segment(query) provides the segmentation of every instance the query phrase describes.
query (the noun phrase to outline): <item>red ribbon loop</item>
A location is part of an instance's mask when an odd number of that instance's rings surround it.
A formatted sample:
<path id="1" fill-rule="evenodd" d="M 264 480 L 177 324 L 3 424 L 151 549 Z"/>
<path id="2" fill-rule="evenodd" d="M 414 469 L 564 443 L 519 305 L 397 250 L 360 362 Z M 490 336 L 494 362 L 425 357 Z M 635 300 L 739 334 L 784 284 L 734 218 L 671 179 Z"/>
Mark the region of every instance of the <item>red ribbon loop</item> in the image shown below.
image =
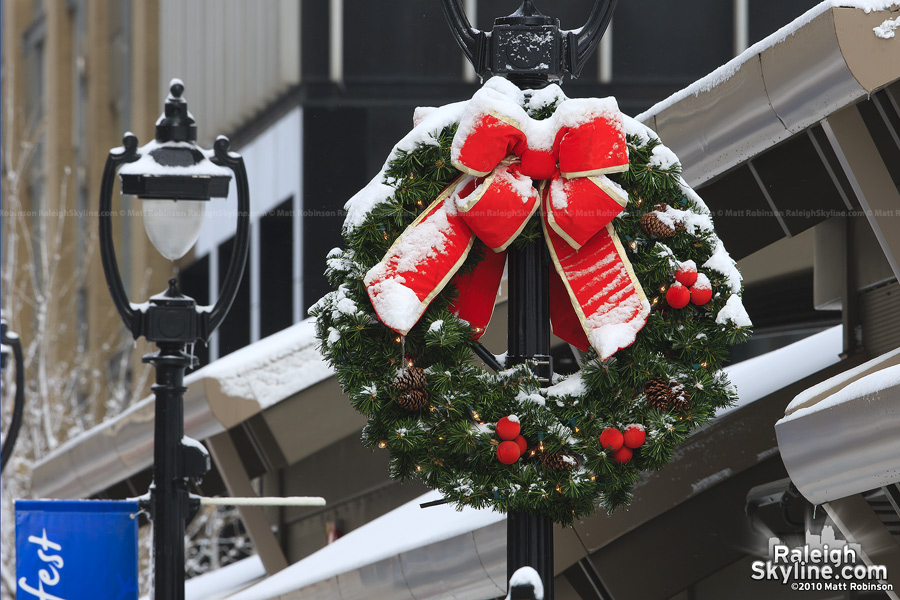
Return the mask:
<path id="1" fill-rule="evenodd" d="M 453 311 L 471 324 L 478 338 L 489 322 L 505 261 L 505 249 L 517 237 L 541 203 L 545 239 L 554 264 L 551 280 L 551 318 L 554 334 L 585 351 L 591 345 L 602 359 L 631 344 L 649 315 L 649 305 L 610 222 L 627 204 L 627 193 L 603 174 L 628 170 L 627 146 L 621 117 L 613 99 L 563 100 L 549 120 L 532 121 L 521 107 L 485 87 L 475 94 L 460 122 L 450 155 L 455 166 L 466 174 L 454 181 L 398 239 L 381 262 L 364 278 L 369 294 L 381 322 L 405 335 L 462 264 L 476 236 L 495 252 L 470 273 L 454 280 L 461 293 Z"/>

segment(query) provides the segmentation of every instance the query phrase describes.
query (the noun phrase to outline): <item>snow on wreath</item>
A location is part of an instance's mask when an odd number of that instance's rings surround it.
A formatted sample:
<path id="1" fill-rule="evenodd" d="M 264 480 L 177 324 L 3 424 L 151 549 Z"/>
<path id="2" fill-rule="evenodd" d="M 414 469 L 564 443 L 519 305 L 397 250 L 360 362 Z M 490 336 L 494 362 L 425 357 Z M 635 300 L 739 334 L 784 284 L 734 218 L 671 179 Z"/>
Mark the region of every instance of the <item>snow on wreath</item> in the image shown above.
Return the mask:
<path id="1" fill-rule="evenodd" d="M 348 202 L 343 234 L 345 246 L 328 254 L 326 273 L 334 289 L 312 308 L 322 349 L 354 407 L 369 418 L 361 437 L 368 447 L 389 451 L 392 478 L 417 478 L 457 505 L 544 514 L 560 524 L 630 502 L 632 486 L 642 471 L 664 467 L 677 444 L 737 397 L 721 367 L 731 345 L 748 339 L 750 322 L 741 302 L 741 276 L 715 233 L 708 208 L 682 178 L 679 161 L 651 130 L 619 112 L 614 99 L 568 99 L 557 85 L 527 94 L 502 78 L 491 78 L 469 101 L 416 111 L 416 127 L 395 146 L 380 173 Z M 546 243 L 551 256 L 551 321 L 555 335 L 582 351 L 579 372 L 566 376 L 554 375 L 553 385 L 544 389 L 524 364 L 493 373 L 480 366 L 472 351 L 490 321 L 508 249 Z"/>

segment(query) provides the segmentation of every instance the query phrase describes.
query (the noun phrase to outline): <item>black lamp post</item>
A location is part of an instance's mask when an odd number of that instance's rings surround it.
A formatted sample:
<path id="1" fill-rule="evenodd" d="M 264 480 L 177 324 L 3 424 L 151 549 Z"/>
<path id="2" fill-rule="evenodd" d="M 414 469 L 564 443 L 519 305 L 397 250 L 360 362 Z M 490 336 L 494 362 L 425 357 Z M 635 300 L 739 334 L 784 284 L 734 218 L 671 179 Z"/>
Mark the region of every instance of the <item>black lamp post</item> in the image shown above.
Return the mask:
<path id="1" fill-rule="evenodd" d="M 3 441 L 0 451 L 0 473 L 5 468 L 14 448 L 22 422 L 24 406 L 24 367 L 23 354 L 19 337 L 16 333 L 9 331 L 7 322 L 0 319 L 0 369 L 5 372 L 11 355 L 14 359 L 15 367 L 16 390 L 12 415 L 8 431 Z"/>
<path id="2" fill-rule="evenodd" d="M 524 90 L 540 89 L 552 83 L 561 83 L 565 74 L 576 77 L 599 42 L 611 19 L 617 0 L 596 0 L 587 23 L 578 32 L 561 30 L 559 20 L 539 12 L 530 0 L 525 0 L 513 14 L 495 19 L 492 30 L 487 32 L 474 29 L 469 22 L 459 0 L 441 0 L 444 12 L 457 41 L 480 77 L 503 76 Z M 508 327 L 508 365 L 527 363 L 544 386 L 549 386 L 553 371 L 550 353 L 549 290 L 550 257 L 545 244 L 531 244 L 520 250 L 511 245 L 508 251 L 509 308 Z M 507 580 L 521 567 L 530 566 L 537 571 L 543 582 L 545 600 L 553 599 L 553 525 L 549 517 L 511 511 L 508 515 L 507 556 Z"/>
<path id="3" fill-rule="evenodd" d="M 229 151 L 229 140 L 221 135 L 210 152 L 196 146 L 196 126 L 183 98 L 184 86 L 177 78 L 171 82 L 164 113 L 157 122 L 155 139 L 139 149 L 135 135 L 126 132 L 122 147 L 110 150 L 103 176 L 100 195 L 100 245 L 105 276 L 115 306 L 135 339 L 142 336 L 155 343 L 160 351 L 143 357 L 143 361 L 154 365 L 156 373 L 155 394 L 154 476 L 149 505 L 153 527 L 154 599 L 179 600 L 184 599 L 184 531 L 189 512 L 187 478 L 201 478 L 209 469 L 209 457 L 198 444 L 185 443 L 183 402 L 185 370 L 197 361 L 187 350 L 189 344 L 208 341 L 210 334 L 221 324 L 236 296 L 249 250 L 249 195 L 246 171 L 241 156 Z M 176 279 L 170 279 L 168 289 L 139 306 L 129 301 L 120 276 L 113 245 L 111 200 L 115 173 L 119 166 L 123 195 L 137 195 L 142 201 L 145 227 L 152 242 L 162 255 L 173 261 L 187 253 L 199 237 L 205 203 L 214 197 L 226 197 L 232 171 L 237 185 L 237 227 L 235 248 L 215 306 L 197 306 L 195 300 L 180 293 Z"/>

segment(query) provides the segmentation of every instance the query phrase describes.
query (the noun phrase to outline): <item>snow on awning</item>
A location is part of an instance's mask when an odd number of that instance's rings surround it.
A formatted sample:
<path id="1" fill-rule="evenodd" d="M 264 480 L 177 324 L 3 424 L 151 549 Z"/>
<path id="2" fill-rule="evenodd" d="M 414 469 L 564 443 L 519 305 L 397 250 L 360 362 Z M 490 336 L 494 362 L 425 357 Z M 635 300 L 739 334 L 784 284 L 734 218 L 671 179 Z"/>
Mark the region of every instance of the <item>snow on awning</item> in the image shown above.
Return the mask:
<path id="1" fill-rule="evenodd" d="M 257 582 L 265 577 L 266 572 L 259 555 L 254 555 L 226 566 L 189 579 L 185 583 L 185 600 L 223 600 Z"/>
<path id="2" fill-rule="evenodd" d="M 775 428 L 781 455 L 791 479 L 803 495 L 814 504 L 820 504 L 900 482 L 900 365 L 900 348 L 879 357 L 827 380 L 798 395 L 787 408 L 785 417 L 778 421 Z"/>
<path id="3" fill-rule="evenodd" d="M 725 368 L 730 380 L 739 393 L 736 405 L 719 410 L 716 415 L 720 417 L 839 362 L 843 347 L 842 326 L 835 326 L 779 349 L 744 361 Z"/>
<path id="4" fill-rule="evenodd" d="M 186 436 L 201 440 L 220 433 L 262 411 L 330 377 L 333 372 L 318 352 L 313 319 L 307 319 L 288 328 L 234 352 L 185 377 L 186 391 L 184 405 Z M 68 441 L 40 461 L 34 468 L 33 491 L 36 497 L 77 498 L 89 497 L 151 466 L 155 404 L 153 396 L 149 396 L 119 415 Z"/>
<path id="5" fill-rule="evenodd" d="M 382 598 L 419 600 L 448 597 L 485 598 L 503 596 L 506 589 L 506 516 L 492 511 L 468 508 L 458 511 L 446 504 L 422 509 L 420 503 L 441 499 L 439 492 L 432 491 L 357 529 L 295 564 L 227 598 L 231 600 L 265 600 L 289 594 L 292 599 L 304 600 L 340 598 L 344 600 Z"/>
<path id="6" fill-rule="evenodd" d="M 638 115 L 637 119 L 655 130 L 666 145 L 678 155 L 684 167 L 684 177 L 693 188 L 766 150 L 900 77 L 900 40 L 881 36 L 875 29 L 900 8 L 898 0 L 826 0 L 709 74 Z"/>

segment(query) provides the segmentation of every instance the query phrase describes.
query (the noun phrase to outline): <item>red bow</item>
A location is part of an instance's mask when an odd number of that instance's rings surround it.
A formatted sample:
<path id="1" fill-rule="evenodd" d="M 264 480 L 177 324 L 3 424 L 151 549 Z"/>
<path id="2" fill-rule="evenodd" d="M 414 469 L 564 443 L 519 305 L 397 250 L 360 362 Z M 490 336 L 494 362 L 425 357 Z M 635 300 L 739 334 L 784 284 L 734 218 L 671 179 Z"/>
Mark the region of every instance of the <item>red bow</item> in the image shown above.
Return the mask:
<path id="1" fill-rule="evenodd" d="M 550 273 L 551 322 L 555 335 L 585 351 L 590 343 L 602 359 L 631 344 L 649 315 L 649 305 L 610 222 L 627 204 L 627 193 L 603 174 L 628 170 L 627 147 L 620 115 L 613 99 L 564 100 L 547 121 L 532 121 L 522 109 L 495 91 L 484 88 L 475 94 L 462 118 L 452 146 L 452 164 L 465 173 L 456 180 L 403 232 L 381 261 L 366 274 L 365 283 L 378 317 L 389 327 L 405 335 L 463 263 L 476 236 L 492 250 L 473 272 L 455 279 L 460 295 L 453 311 L 472 325 L 478 338 L 490 320 L 505 261 L 505 251 L 541 203 L 544 234 L 555 268 Z"/>

